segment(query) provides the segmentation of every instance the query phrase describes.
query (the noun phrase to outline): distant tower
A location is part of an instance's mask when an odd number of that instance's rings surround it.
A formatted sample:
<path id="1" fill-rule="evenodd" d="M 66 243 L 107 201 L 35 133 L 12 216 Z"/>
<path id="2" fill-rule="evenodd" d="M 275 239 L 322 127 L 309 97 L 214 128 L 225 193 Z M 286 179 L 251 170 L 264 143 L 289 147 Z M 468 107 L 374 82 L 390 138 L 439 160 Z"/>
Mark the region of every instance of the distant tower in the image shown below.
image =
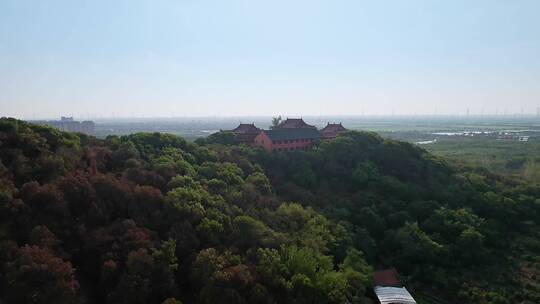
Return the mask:
<path id="1" fill-rule="evenodd" d="M 467 108 L 466 113 L 466 117 L 468 118 L 470 114 L 470 108 Z"/>
<path id="2" fill-rule="evenodd" d="M 540 118 L 540 107 L 537 107 L 537 113 L 536 114 L 537 118 Z"/>

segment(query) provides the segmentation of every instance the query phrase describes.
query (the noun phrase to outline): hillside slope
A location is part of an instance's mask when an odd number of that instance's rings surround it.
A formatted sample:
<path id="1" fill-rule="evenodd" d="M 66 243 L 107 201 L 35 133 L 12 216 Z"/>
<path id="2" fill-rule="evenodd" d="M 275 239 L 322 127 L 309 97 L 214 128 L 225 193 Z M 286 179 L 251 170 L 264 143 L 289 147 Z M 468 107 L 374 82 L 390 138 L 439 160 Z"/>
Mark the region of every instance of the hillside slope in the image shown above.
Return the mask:
<path id="1" fill-rule="evenodd" d="M 257 149 L 213 143 L 212 139 L 191 143 L 173 135 L 142 133 L 100 140 L 79 134 L 69 134 L 11 119 L 0 119 L 0 301 L 12 303 L 371 303 L 365 296 L 373 268 L 395 266 L 405 276 L 409 285 L 422 293 L 440 295 L 466 303 L 538 303 L 540 295 L 537 284 L 533 284 L 538 271 L 540 206 L 540 187 L 511 181 L 483 172 L 458 172 L 419 148 L 400 142 L 384 140 L 374 134 L 349 132 L 308 152 L 272 154 Z"/>

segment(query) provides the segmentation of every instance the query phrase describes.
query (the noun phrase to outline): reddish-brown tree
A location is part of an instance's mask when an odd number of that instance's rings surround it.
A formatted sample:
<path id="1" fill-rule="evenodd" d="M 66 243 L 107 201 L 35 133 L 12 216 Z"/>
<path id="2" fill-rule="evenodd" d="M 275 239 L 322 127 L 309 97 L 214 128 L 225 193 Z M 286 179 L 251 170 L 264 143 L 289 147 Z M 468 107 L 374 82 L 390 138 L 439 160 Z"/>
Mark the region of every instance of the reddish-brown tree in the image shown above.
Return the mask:
<path id="1" fill-rule="evenodd" d="M 15 259 L 7 264 L 5 297 L 9 303 L 74 303 L 79 289 L 79 285 L 74 276 L 74 270 L 69 262 L 65 262 L 48 251 L 39 247 L 26 245 L 20 248 L 16 253 Z"/>

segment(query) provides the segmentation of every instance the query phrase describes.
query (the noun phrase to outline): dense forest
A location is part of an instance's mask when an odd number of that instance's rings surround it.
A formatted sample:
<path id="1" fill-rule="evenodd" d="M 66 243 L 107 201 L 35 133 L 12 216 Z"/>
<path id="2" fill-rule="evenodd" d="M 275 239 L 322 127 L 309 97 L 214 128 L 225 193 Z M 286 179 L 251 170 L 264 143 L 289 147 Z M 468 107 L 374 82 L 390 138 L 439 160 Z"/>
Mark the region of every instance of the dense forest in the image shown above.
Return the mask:
<path id="1" fill-rule="evenodd" d="M 540 303 L 540 186 L 477 169 L 460 169 L 411 144 L 382 138 L 372 133 L 351 131 L 319 144 L 311 150 L 285 153 L 269 153 L 257 148 L 234 144 L 231 134 L 220 133 L 192 142 L 169 134 L 143 133 L 99 139 L 81 134 L 67 133 L 2 117 L 0 126 L 0 302 L 15 303 L 373 303 L 368 297 L 373 269 L 394 267 L 402 274 L 404 282 L 420 300 L 426 295 L 442 298 L 451 303 Z"/>

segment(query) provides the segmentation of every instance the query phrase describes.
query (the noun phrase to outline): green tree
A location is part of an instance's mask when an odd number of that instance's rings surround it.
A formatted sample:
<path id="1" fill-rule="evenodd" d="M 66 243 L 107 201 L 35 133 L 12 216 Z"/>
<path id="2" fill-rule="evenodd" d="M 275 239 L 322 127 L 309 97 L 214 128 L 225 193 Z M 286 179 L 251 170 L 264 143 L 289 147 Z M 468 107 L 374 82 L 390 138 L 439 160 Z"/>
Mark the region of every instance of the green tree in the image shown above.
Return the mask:
<path id="1" fill-rule="evenodd" d="M 122 275 L 114 293 L 109 295 L 109 300 L 121 303 L 147 303 L 150 297 L 152 289 L 151 290 L 152 278 L 151 276 L 154 265 L 154 258 L 148 253 L 146 249 L 141 248 L 136 251 L 130 252 L 126 263 L 126 272 Z"/>
<path id="2" fill-rule="evenodd" d="M 151 255 L 154 262 L 153 265 L 151 286 L 152 290 L 152 297 L 156 302 L 168 297 L 176 296 L 178 292 L 177 284 L 175 279 L 175 275 L 179 269 L 179 264 L 178 259 L 176 256 L 176 240 L 169 240 L 165 241 L 157 248 L 152 249 Z"/>
<path id="3" fill-rule="evenodd" d="M 167 193 L 164 199 L 166 209 L 169 210 L 168 216 L 172 217 L 174 221 L 176 216 L 179 219 L 186 219 L 192 223 L 198 222 L 204 215 L 205 211 L 203 204 L 204 194 L 197 190 L 186 188 L 175 188 Z"/>
<path id="4" fill-rule="evenodd" d="M 234 133 L 227 131 L 221 131 L 212 134 L 207 137 L 207 143 L 213 144 L 232 145 L 237 143 L 236 138 Z"/>
<path id="5" fill-rule="evenodd" d="M 282 119 L 281 115 L 280 115 L 276 117 L 271 118 L 273 119 L 272 120 L 271 124 L 270 129 L 274 129 L 281 123 Z"/>
<path id="6" fill-rule="evenodd" d="M 271 246 L 274 241 L 274 232 L 263 223 L 249 216 L 242 215 L 244 216 L 237 216 L 233 221 L 232 232 L 230 238 L 238 247 L 245 250 L 250 248 L 262 246 Z"/>
<path id="7" fill-rule="evenodd" d="M 246 182 L 253 184 L 261 194 L 266 195 L 270 195 L 272 192 L 272 187 L 270 182 L 266 176 L 262 173 L 258 172 L 256 172 L 251 175 L 247 177 Z"/>

